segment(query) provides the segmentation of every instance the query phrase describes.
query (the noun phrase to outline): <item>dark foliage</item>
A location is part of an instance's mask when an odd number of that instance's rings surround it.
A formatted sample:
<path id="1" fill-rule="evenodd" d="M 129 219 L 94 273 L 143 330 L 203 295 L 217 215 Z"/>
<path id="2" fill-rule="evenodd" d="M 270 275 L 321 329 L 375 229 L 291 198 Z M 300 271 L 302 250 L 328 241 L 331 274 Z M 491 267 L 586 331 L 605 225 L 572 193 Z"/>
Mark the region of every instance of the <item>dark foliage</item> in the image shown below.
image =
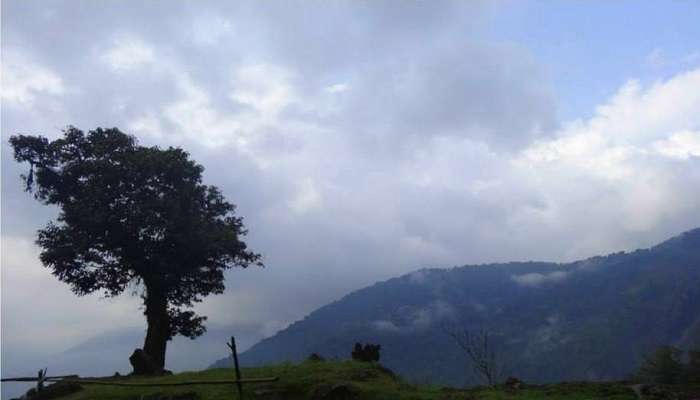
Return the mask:
<path id="1" fill-rule="evenodd" d="M 360 343 L 355 343 L 353 350 L 351 354 L 353 360 L 364 362 L 375 362 L 379 361 L 380 357 L 380 353 L 381 345 L 365 344 L 364 346 Z"/>
<path id="2" fill-rule="evenodd" d="M 194 338 L 206 331 L 203 323 L 206 318 L 186 309 L 209 295 L 224 292 L 224 271 L 235 266 L 261 265 L 260 255 L 248 250 L 242 239 L 246 232 L 241 218 L 235 215 L 235 206 L 226 201 L 219 189 L 202 183 L 203 167 L 189 159 L 188 153 L 178 148 L 163 149 L 138 145 L 135 138 L 116 129 L 96 129 L 87 133 L 73 127 L 67 127 L 62 138 L 50 141 L 46 137 L 18 135 L 10 138 L 16 160 L 30 165 L 28 174 L 22 176 L 27 189 L 43 204 L 59 206 L 60 212 L 57 219 L 38 232 L 37 242 L 41 248 L 41 261 L 59 279 L 69 284 L 77 296 L 101 291 L 106 297 L 117 296 L 130 287 L 143 298 L 148 327 L 144 349 L 161 368 L 164 363 L 166 342 L 176 335 Z"/>
<path id="3" fill-rule="evenodd" d="M 73 382 L 62 382 L 60 381 L 45 387 L 40 391 L 38 391 L 34 388 L 31 389 L 25 394 L 24 398 L 28 400 L 49 400 L 64 397 L 83 389 L 80 384 Z"/>
<path id="4" fill-rule="evenodd" d="M 679 383 L 684 369 L 681 358 L 683 353 L 681 350 L 671 346 L 662 346 L 655 350 L 652 354 L 645 357 L 643 363 L 638 372 L 638 377 L 642 380 L 654 383 L 667 384 L 672 384 Z"/>
<path id="5" fill-rule="evenodd" d="M 644 358 L 642 364 L 635 375 L 637 379 L 644 382 L 662 384 L 679 384 L 700 383 L 700 351 L 696 350 L 692 350 L 685 352 L 678 348 L 671 346 L 661 346 Z"/>
<path id="6" fill-rule="evenodd" d="M 687 382 L 695 384 L 700 384 L 700 350 L 694 349 L 696 350 L 690 350 L 687 352 L 688 360 L 687 364 L 685 367 L 685 376 L 684 378 Z"/>

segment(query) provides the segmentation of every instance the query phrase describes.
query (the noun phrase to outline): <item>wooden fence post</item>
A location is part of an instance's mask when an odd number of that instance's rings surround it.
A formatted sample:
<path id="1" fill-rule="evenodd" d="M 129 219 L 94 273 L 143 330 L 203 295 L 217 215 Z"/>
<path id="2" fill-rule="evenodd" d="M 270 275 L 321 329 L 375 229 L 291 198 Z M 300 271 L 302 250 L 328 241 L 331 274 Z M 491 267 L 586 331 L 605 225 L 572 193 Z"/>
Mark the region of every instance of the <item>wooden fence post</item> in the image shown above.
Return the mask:
<path id="1" fill-rule="evenodd" d="M 47 375 L 46 374 L 47 370 L 45 367 L 42 371 L 41 368 L 38 372 L 37 387 L 37 392 L 41 392 L 43 390 L 44 386 L 44 382 L 46 379 Z"/>
<path id="2" fill-rule="evenodd" d="M 239 395 L 239 399 L 243 400 L 243 395 L 241 377 L 238 358 L 236 348 L 235 339 L 232 335 L 231 339 L 231 343 L 227 346 L 231 349 L 234 361 L 235 371 L 238 391 Z"/>
<path id="3" fill-rule="evenodd" d="M 36 389 L 37 392 L 43 391 L 45 382 L 68 382 L 77 384 L 136 387 L 149 387 L 201 385 L 226 385 L 235 384 L 239 395 L 239 399 L 243 399 L 243 392 L 242 383 L 248 383 L 252 384 L 259 383 L 277 382 L 279 377 L 262 377 L 258 378 L 242 379 L 236 346 L 234 337 L 232 335 L 231 342 L 226 344 L 231 349 L 234 361 L 236 380 L 222 380 L 202 381 L 168 382 L 151 383 L 149 382 L 125 382 L 115 381 L 111 379 L 104 380 L 100 379 L 82 379 L 77 375 L 47 376 L 47 369 L 39 370 L 36 377 L 0 378 L 0 382 L 37 382 Z"/>

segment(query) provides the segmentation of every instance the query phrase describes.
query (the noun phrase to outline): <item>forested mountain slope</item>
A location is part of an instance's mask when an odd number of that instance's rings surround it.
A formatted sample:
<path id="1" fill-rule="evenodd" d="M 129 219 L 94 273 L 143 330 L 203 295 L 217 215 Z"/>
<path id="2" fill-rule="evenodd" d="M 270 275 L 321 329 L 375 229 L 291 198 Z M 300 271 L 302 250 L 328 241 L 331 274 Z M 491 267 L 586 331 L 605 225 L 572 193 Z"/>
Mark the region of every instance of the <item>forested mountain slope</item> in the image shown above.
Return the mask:
<path id="1" fill-rule="evenodd" d="M 444 331 L 456 328 L 485 329 L 494 336 L 494 346 L 501 358 L 510 365 L 510 373 L 530 382 L 591 379 L 595 380 L 624 378 L 637 366 L 641 356 L 660 344 L 690 345 L 700 338 L 700 229 L 695 229 L 649 249 L 592 258 L 568 264 L 530 262 L 457 267 L 450 269 L 426 269 L 385 281 L 357 291 L 319 309 L 275 335 L 260 342 L 242 355 L 244 364 L 255 365 L 284 361 L 300 361 L 314 351 L 328 358 L 348 358 L 353 344 L 358 341 L 380 343 L 383 364 L 412 381 L 460 385 L 478 382 L 470 373 L 465 358 Z M 215 366 L 225 366 L 231 360 L 221 359 Z"/>

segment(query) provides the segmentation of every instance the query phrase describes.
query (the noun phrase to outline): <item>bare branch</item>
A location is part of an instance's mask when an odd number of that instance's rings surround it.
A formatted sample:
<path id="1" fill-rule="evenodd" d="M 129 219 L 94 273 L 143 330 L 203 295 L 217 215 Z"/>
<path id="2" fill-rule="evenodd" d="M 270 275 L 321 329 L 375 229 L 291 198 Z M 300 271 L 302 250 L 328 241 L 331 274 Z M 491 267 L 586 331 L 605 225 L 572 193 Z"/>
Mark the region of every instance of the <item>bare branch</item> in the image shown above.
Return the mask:
<path id="1" fill-rule="evenodd" d="M 451 328 L 443 326 L 443 330 L 463 352 L 475 372 L 484 380 L 487 385 L 492 386 L 504 377 L 505 371 L 505 364 L 498 355 L 494 347 L 492 336 L 487 330 L 483 329 L 477 330 Z"/>

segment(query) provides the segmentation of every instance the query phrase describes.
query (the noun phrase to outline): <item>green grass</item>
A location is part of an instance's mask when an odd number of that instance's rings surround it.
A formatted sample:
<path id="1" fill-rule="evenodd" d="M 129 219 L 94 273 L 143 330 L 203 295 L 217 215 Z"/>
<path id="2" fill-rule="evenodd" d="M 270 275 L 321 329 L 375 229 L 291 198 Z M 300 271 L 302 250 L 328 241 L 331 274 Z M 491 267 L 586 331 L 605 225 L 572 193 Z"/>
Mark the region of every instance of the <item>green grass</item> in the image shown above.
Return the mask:
<path id="1" fill-rule="evenodd" d="M 309 399 L 311 393 L 323 385 L 348 385 L 356 394 L 358 399 L 379 400 L 439 399 L 506 400 L 524 400 L 545 399 L 549 400 L 570 399 L 578 400 L 599 399 L 632 400 L 636 398 L 630 390 L 622 385 L 611 383 L 570 383 L 529 387 L 513 392 L 504 389 L 480 388 L 461 390 L 431 386 L 408 384 L 388 373 L 377 365 L 346 361 L 307 362 L 299 364 L 283 364 L 256 368 L 242 369 L 243 378 L 266 377 L 278 376 L 280 381 L 273 383 L 244 384 L 244 394 L 246 399 L 265 398 L 254 396 L 254 391 L 263 389 L 279 393 L 279 398 L 290 400 L 300 399 Z M 195 391 L 202 400 L 227 400 L 238 399 L 234 385 L 204 385 L 163 388 L 84 385 L 84 390 L 62 398 L 62 400 L 136 400 L 145 395 L 152 395 L 157 393 L 172 395 Z M 118 382 L 180 382 L 194 380 L 217 380 L 232 379 L 234 375 L 233 369 L 215 369 L 198 372 L 190 372 L 155 378 L 121 378 Z"/>
<path id="2" fill-rule="evenodd" d="M 627 387 L 621 384 L 615 383 L 576 382 L 574 383 L 564 383 L 536 386 L 531 386 L 514 393 L 510 393 L 503 389 L 498 388 L 494 389 L 484 388 L 471 389 L 469 392 L 473 395 L 470 397 L 481 400 L 497 400 L 516 399 L 520 400 L 539 399 L 567 399 L 576 400 L 599 399 L 614 399 L 619 400 L 636 399 L 636 395 Z"/>

